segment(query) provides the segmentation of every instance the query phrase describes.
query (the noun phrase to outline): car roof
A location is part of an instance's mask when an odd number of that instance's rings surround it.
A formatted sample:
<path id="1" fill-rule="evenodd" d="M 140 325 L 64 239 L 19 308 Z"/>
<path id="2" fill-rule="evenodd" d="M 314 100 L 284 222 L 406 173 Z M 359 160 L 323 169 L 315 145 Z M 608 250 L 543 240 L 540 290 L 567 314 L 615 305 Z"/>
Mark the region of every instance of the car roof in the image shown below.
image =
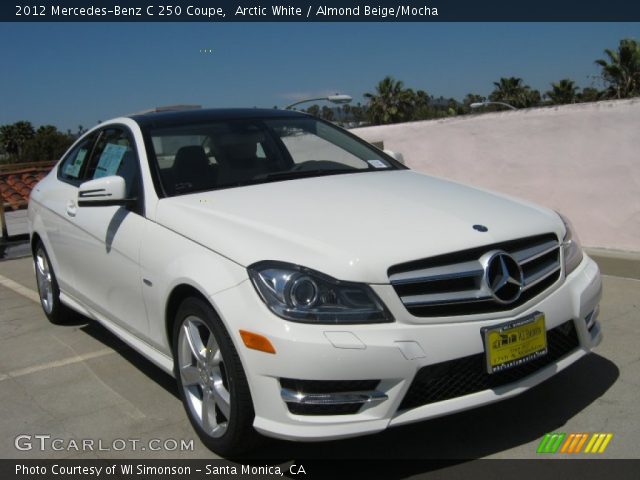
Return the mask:
<path id="1" fill-rule="evenodd" d="M 128 117 L 135 121 L 142 127 L 151 127 L 153 128 L 202 123 L 212 121 L 261 118 L 273 118 L 304 117 L 308 115 L 289 110 L 249 108 L 234 108 L 232 109 L 194 109 L 173 111 L 153 112 L 129 115 Z"/>

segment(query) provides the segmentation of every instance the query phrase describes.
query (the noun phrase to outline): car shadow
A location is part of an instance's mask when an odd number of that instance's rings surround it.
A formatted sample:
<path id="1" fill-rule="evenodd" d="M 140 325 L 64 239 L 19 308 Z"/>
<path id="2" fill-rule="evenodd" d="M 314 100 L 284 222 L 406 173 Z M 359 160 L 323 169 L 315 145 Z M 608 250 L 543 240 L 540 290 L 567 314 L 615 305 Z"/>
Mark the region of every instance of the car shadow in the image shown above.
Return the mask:
<path id="1" fill-rule="evenodd" d="M 272 442 L 257 454 L 265 458 L 282 459 L 421 459 L 477 459 L 528 443 L 539 439 L 549 432 L 560 430 L 567 421 L 583 410 L 600 397 L 615 383 L 619 376 L 619 370 L 614 363 L 597 354 L 590 354 L 548 380 L 517 397 L 482 407 L 427 421 L 389 429 L 378 434 L 338 441 L 309 444 L 279 441 Z"/>
<path id="2" fill-rule="evenodd" d="M 260 447 L 242 458 L 243 463 L 259 462 L 273 464 L 320 460 L 438 460 L 439 462 L 407 462 L 399 474 L 416 474 L 469 460 L 481 458 L 540 439 L 548 432 L 561 431 L 566 422 L 604 395 L 618 379 L 620 372 L 615 363 L 593 352 L 541 384 L 518 396 L 489 405 L 435 419 L 389 429 L 381 433 L 328 442 L 294 442 L 270 439 L 263 442 Z M 174 379 L 123 342 L 97 322 L 89 321 L 81 330 L 111 348 L 172 395 L 178 398 L 179 394 Z"/>
<path id="3" fill-rule="evenodd" d="M 107 329 L 97 322 L 83 317 L 85 325 L 80 328 L 83 332 L 112 349 L 152 380 L 173 396 L 179 399 L 179 394 L 175 379 L 154 364 L 145 357 L 130 347 Z"/>

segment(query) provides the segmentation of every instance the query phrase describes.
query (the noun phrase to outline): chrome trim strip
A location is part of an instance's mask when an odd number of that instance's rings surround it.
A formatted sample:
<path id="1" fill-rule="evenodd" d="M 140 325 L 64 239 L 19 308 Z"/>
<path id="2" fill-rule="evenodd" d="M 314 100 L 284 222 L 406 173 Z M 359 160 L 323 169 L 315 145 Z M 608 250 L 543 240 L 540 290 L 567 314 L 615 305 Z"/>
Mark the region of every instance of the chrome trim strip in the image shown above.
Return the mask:
<path id="1" fill-rule="evenodd" d="M 521 250 L 515 251 L 511 253 L 512 257 L 519 263 L 522 265 L 532 261 L 553 251 L 554 250 L 559 249 L 559 245 L 557 241 L 550 241 L 545 243 L 526 248 Z"/>
<path id="2" fill-rule="evenodd" d="M 390 281 L 393 285 L 398 285 L 448 279 L 449 278 L 458 278 L 472 276 L 476 275 L 481 276 L 483 273 L 482 267 L 478 260 L 471 261 L 423 269 L 404 272 L 394 274 L 389 277 Z"/>
<path id="3" fill-rule="evenodd" d="M 561 268 L 560 264 L 556 262 L 546 267 L 535 274 L 525 277 L 525 283 L 523 287 L 523 292 L 539 283 L 557 271 Z"/>
<path id="4" fill-rule="evenodd" d="M 443 293 L 415 295 L 400 297 L 402 302 L 408 306 L 415 306 L 437 304 L 445 304 L 465 302 L 475 302 L 491 300 L 492 296 L 481 288 L 477 290 L 455 291 Z"/>
<path id="5" fill-rule="evenodd" d="M 337 392 L 331 393 L 308 393 L 298 392 L 285 388 L 281 388 L 281 396 L 285 403 L 293 403 L 309 405 L 332 405 L 355 404 L 368 404 L 380 402 L 388 399 L 388 396 L 384 393 L 376 390 L 370 391 Z"/>

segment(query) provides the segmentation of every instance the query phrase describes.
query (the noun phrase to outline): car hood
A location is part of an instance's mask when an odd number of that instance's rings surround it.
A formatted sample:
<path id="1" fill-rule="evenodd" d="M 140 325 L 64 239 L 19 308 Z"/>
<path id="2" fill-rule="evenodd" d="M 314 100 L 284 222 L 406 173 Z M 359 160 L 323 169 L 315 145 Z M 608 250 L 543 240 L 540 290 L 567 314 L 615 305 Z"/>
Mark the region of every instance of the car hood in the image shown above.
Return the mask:
<path id="1" fill-rule="evenodd" d="M 564 229 L 560 219 L 553 211 L 505 196 L 407 170 L 395 170 L 335 175 L 282 181 L 160 199 L 156 213 L 158 223 L 244 266 L 263 260 L 278 260 L 306 266 L 340 279 L 373 283 L 388 283 L 387 268 L 399 263 L 542 233 L 555 233 L 560 239 Z M 472 228 L 476 223 L 488 227 L 488 232 L 480 232 Z"/>

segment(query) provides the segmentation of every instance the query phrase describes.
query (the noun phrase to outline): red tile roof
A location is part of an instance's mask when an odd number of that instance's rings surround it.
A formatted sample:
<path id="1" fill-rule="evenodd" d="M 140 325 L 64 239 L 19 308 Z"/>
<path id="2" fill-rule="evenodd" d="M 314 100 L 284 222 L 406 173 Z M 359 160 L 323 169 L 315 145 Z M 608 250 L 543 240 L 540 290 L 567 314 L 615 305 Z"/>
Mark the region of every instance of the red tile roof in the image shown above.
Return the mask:
<path id="1" fill-rule="evenodd" d="M 0 173 L 0 201 L 6 204 L 8 203 L 10 208 L 16 210 L 22 207 L 26 206 L 32 188 L 51 170 L 52 165 L 42 167 L 23 168 L 16 171 L 4 173 Z"/>

